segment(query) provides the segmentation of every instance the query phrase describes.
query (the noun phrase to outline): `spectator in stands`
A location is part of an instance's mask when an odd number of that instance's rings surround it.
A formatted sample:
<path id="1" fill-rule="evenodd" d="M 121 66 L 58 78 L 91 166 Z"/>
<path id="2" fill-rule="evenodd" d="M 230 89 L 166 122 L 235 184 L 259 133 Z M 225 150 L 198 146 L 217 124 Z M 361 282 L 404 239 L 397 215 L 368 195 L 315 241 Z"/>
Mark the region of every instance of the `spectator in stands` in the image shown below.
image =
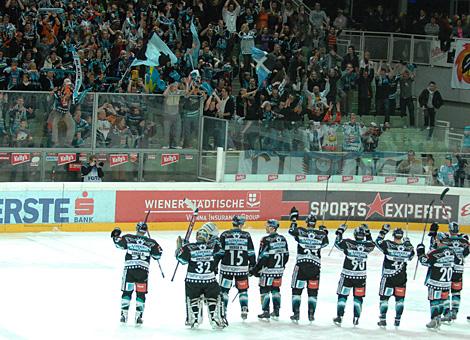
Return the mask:
<path id="1" fill-rule="evenodd" d="M 325 12 L 321 9 L 321 4 L 317 1 L 314 6 L 314 9 L 311 11 L 309 19 L 311 24 L 313 25 L 313 28 L 318 29 L 322 29 L 320 28 L 324 25 L 328 25 L 329 21 L 329 19 Z"/>
<path id="2" fill-rule="evenodd" d="M 237 27 L 237 18 L 240 14 L 240 7 L 239 3 L 235 0 L 227 0 L 222 10 L 222 16 L 225 24 L 229 33 L 236 33 Z"/>
<path id="3" fill-rule="evenodd" d="M 424 175 L 426 175 L 426 184 L 429 185 L 435 185 L 437 178 L 438 169 L 436 165 L 435 166 L 435 161 L 432 155 L 428 154 L 426 157 L 425 162 L 423 167 L 424 171 Z"/>
<path id="4" fill-rule="evenodd" d="M 23 148 L 27 147 L 31 147 L 33 144 L 33 137 L 30 130 L 28 128 L 28 124 L 26 119 L 22 119 L 19 124 L 18 128 L 17 129 L 13 131 L 12 138 L 12 146 L 15 147 L 23 147 Z"/>
<path id="5" fill-rule="evenodd" d="M 361 68 L 359 72 L 359 76 L 357 80 L 358 88 L 358 113 L 361 118 L 363 114 L 364 115 L 369 115 L 370 113 L 371 102 L 373 94 L 372 87 L 372 82 L 374 78 L 374 69 L 366 67 L 367 68 Z"/>
<path id="6" fill-rule="evenodd" d="M 430 22 L 427 23 L 424 28 L 425 34 L 429 35 L 438 36 L 440 28 L 438 22 L 437 24 L 437 19 L 433 16 L 432 18 L 431 16 Z"/>
<path id="7" fill-rule="evenodd" d="M 339 30 L 343 30 L 347 27 L 348 23 L 348 19 L 344 14 L 343 10 L 342 9 L 338 9 L 337 16 L 334 21 L 333 24 L 334 27 Z"/>
<path id="8" fill-rule="evenodd" d="M 353 91 L 357 78 L 357 74 L 355 71 L 353 64 L 347 64 L 345 71 L 343 71 L 341 77 L 338 82 L 338 86 L 339 94 L 341 98 L 341 113 L 347 114 L 351 113 L 351 108 L 353 97 Z"/>
<path id="9" fill-rule="evenodd" d="M 452 32 L 451 38 L 460 38 L 460 39 L 469 37 L 469 33 L 466 26 L 465 28 L 462 24 L 462 20 L 460 19 L 458 19 L 455 25 L 455 27 L 453 27 Z"/>
<path id="10" fill-rule="evenodd" d="M 89 158 L 88 162 L 82 165 L 81 168 L 81 177 L 83 182 L 101 182 L 104 176 L 103 168 L 104 164 L 103 162 L 97 162 L 97 160 L 96 156 L 92 155 Z"/>
<path id="11" fill-rule="evenodd" d="M 163 125 L 164 133 L 163 144 L 162 148 L 167 149 L 171 147 L 174 148 L 181 149 L 181 131 L 182 125 L 180 111 L 179 112 L 180 96 L 185 92 L 179 89 L 179 84 L 175 82 L 168 86 L 164 92 L 165 99 L 164 106 Z"/>
<path id="12" fill-rule="evenodd" d="M 463 155 L 456 154 L 455 156 L 457 160 L 457 165 L 455 173 L 455 186 L 458 187 L 464 187 L 465 181 L 467 177 L 467 173 L 468 163 L 467 159 L 462 156 Z"/>
<path id="13" fill-rule="evenodd" d="M 426 13 L 424 9 L 422 9 L 419 11 L 419 15 L 413 22 L 414 33 L 417 34 L 425 34 L 425 27 L 429 20 Z"/>
<path id="14" fill-rule="evenodd" d="M 458 167 L 458 165 L 456 164 L 452 164 L 452 157 L 451 155 L 447 155 L 445 159 L 445 163 L 440 167 L 437 176 L 437 182 L 443 186 L 455 186 L 455 181 L 456 171 Z"/>
<path id="15" fill-rule="evenodd" d="M 419 104 L 423 111 L 424 115 L 424 126 L 429 130 L 428 139 L 431 139 L 433 132 L 435 124 L 435 120 L 436 112 L 443 104 L 443 100 L 441 95 L 437 88 L 436 82 L 432 81 L 427 85 L 429 86 L 420 93 L 418 100 Z"/>
<path id="16" fill-rule="evenodd" d="M 376 151 L 379 142 L 379 138 L 383 132 L 382 127 L 379 127 L 375 122 L 371 122 L 369 128 L 363 132 L 361 136 L 363 147 L 363 151 L 366 152 L 372 152 Z"/>
<path id="17" fill-rule="evenodd" d="M 409 150 L 407 154 L 407 159 L 404 160 L 399 163 L 397 169 L 398 172 L 404 174 L 408 174 L 412 176 L 416 175 L 420 175 L 423 174 L 423 170 L 424 170 L 421 160 L 417 159 L 414 151 L 413 150 Z"/>
<path id="18" fill-rule="evenodd" d="M 406 68 L 402 73 L 401 77 L 399 81 L 400 91 L 400 105 L 401 117 L 406 117 L 407 111 L 409 115 L 409 126 L 414 128 L 415 124 L 415 117 L 413 95 L 413 85 L 415 74 L 411 72 Z"/>
<path id="19" fill-rule="evenodd" d="M 348 48 L 347 54 L 343 57 L 341 64 L 341 69 L 344 71 L 349 63 L 353 66 L 355 72 L 359 72 L 359 59 L 356 53 L 354 46 L 350 45 Z"/>
<path id="20" fill-rule="evenodd" d="M 375 115 L 384 116 L 384 121 L 389 123 L 389 110 L 390 112 L 389 103 L 390 85 L 391 81 L 389 76 L 387 72 L 387 68 L 384 66 L 382 66 L 382 60 L 378 66 L 379 70 L 375 77 L 376 90 L 375 95 L 375 105 L 376 111 Z"/>

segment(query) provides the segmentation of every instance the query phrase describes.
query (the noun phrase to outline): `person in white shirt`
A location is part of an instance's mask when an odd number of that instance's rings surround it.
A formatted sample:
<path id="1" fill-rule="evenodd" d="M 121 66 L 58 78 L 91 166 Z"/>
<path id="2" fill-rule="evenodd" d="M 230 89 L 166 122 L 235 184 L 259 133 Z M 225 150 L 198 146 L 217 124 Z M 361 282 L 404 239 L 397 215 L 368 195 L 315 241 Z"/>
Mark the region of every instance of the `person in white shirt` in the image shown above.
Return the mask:
<path id="1" fill-rule="evenodd" d="M 236 31 L 236 27 L 237 17 L 239 16 L 240 12 L 240 7 L 239 3 L 235 0 L 233 0 L 233 4 L 231 0 L 227 0 L 222 11 L 222 14 L 223 20 L 226 26 L 228 31 L 231 33 L 235 33 Z"/>

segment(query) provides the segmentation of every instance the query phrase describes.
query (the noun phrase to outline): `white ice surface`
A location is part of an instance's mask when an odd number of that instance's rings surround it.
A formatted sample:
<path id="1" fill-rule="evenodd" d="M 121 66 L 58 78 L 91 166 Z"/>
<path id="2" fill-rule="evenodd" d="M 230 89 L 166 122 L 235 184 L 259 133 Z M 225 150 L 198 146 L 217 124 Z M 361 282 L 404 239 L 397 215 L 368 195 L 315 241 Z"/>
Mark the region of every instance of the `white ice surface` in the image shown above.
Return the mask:
<path id="1" fill-rule="evenodd" d="M 303 296 L 299 326 L 288 321 L 291 314 L 291 275 L 295 260 L 296 242 L 288 235 L 291 258 L 286 269 L 282 289 L 281 321 L 259 322 L 256 316 L 260 311 L 259 295 L 256 278 L 250 278 L 249 301 L 250 314 L 247 321 L 241 322 L 238 300 L 229 306 L 228 317 L 231 326 L 221 331 L 215 331 L 210 328 L 206 319 L 198 330 L 189 330 L 184 325 L 184 279 L 186 267 L 181 265 L 174 282 L 169 281 L 176 263 L 174 256 L 176 233 L 152 231 L 152 235 L 165 250 L 161 262 L 166 278 L 162 279 L 156 262 L 152 261 L 143 327 L 136 328 L 133 321 L 134 302 L 131 306 L 130 319 L 127 325 L 120 325 L 120 289 L 124 252 L 114 247 L 108 233 L 62 233 L 0 234 L 0 338 L 5 339 L 183 339 L 253 339 L 372 338 L 420 339 L 431 338 L 470 339 L 470 324 L 465 319 L 470 313 L 470 296 L 469 267 L 466 273 L 461 310 L 458 320 L 450 326 L 443 326 L 438 333 L 427 331 L 424 324 L 429 321 L 429 304 L 427 300 L 427 291 L 423 283 L 426 270 L 420 265 L 416 281 L 412 279 L 416 261 L 409 266 L 407 294 L 402 324 L 398 331 L 392 325 L 385 330 L 377 328 L 380 273 L 383 256 L 377 249 L 371 254 L 368 264 L 367 295 L 364 302 L 362 316 L 358 327 L 352 327 L 352 297 L 348 301 L 343 327 L 339 328 L 331 323 L 336 313 L 336 292 L 343 256 L 335 249 L 330 257 L 326 256 L 329 248 L 323 251 L 323 262 L 315 323 L 309 325 L 306 315 L 306 291 Z M 256 246 L 264 233 L 260 231 L 251 231 Z M 390 302 L 388 323 L 393 324 L 394 302 Z M 409 234 L 415 245 L 420 237 L 418 233 Z M 237 293 L 233 288 L 230 301 Z"/>

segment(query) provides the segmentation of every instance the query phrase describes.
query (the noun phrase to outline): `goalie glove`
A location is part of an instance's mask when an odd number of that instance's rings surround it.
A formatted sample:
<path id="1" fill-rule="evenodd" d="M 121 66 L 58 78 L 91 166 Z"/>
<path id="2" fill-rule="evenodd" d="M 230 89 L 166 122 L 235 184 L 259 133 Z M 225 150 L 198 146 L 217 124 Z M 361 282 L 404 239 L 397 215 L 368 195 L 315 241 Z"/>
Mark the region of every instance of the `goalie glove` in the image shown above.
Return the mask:
<path id="1" fill-rule="evenodd" d="M 111 238 L 118 238 L 121 234 L 121 229 L 117 227 L 116 228 L 115 227 L 111 233 Z"/>

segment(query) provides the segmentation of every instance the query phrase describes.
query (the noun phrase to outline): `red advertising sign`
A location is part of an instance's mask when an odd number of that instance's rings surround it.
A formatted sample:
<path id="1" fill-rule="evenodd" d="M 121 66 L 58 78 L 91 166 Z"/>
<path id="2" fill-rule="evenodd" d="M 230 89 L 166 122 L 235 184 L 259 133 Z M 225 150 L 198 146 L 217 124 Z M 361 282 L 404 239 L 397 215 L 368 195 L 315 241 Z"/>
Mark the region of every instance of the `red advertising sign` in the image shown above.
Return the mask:
<path id="1" fill-rule="evenodd" d="M 235 181 L 241 181 L 246 179 L 246 174 L 236 174 L 235 177 Z"/>
<path id="2" fill-rule="evenodd" d="M 68 166 L 68 171 L 73 172 L 80 172 L 81 170 L 81 163 L 70 163 Z"/>
<path id="3" fill-rule="evenodd" d="M 318 182 L 320 182 L 327 181 L 329 177 L 328 175 L 319 175 L 318 178 Z"/>
<path id="4" fill-rule="evenodd" d="M 161 157 L 161 166 L 166 166 L 173 163 L 177 163 L 179 160 L 180 159 L 180 155 L 176 153 L 177 154 L 162 154 Z"/>
<path id="5" fill-rule="evenodd" d="M 252 191 L 245 190 L 241 191 L 116 191 L 116 222 L 134 222 L 142 219 L 146 211 L 150 210 L 154 212 L 149 215 L 149 222 L 160 222 L 183 221 L 191 219 L 192 211 L 184 203 L 184 196 L 193 201 L 199 208 L 199 215 L 197 221 L 230 221 L 235 214 L 244 214 L 248 220 L 266 220 L 270 218 L 279 218 L 280 211 L 289 212 L 292 206 L 292 202 L 282 202 L 283 192 L 279 190 L 275 191 Z M 305 213 L 308 209 L 308 201 L 303 202 L 296 202 L 296 207 Z"/>
<path id="6" fill-rule="evenodd" d="M 112 167 L 124 164 L 128 162 L 129 160 L 129 155 L 127 154 L 110 154 L 109 157 L 110 167 Z"/>
<path id="7" fill-rule="evenodd" d="M 10 159 L 10 155 L 7 153 L 2 152 L 1 154 L 0 152 L 0 160 L 8 160 Z"/>
<path id="8" fill-rule="evenodd" d="M 77 160 L 77 154 L 75 153 L 58 153 L 57 162 L 58 165 L 64 165 L 70 163 L 76 162 Z"/>
<path id="9" fill-rule="evenodd" d="M 397 178 L 396 176 L 387 176 L 386 175 L 385 180 L 386 185 L 387 183 L 391 183 L 396 182 Z"/>
<path id="10" fill-rule="evenodd" d="M 10 161 L 12 166 L 18 165 L 24 163 L 30 162 L 31 160 L 31 154 L 29 153 L 13 153 L 12 152 Z"/>
<path id="11" fill-rule="evenodd" d="M 342 182 L 348 182 L 353 180 L 354 178 L 354 176 L 342 176 Z"/>
<path id="12" fill-rule="evenodd" d="M 415 177 L 408 177 L 407 180 L 407 184 L 415 184 L 419 182 L 419 178 Z"/>
<path id="13" fill-rule="evenodd" d="M 274 181 L 278 179 L 280 177 L 276 174 L 271 174 L 269 175 L 268 176 L 268 181 Z"/>
<path id="14" fill-rule="evenodd" d="M 306 175 L 296 175 L 295 180 L 297 182 L 301 181 L 305 181 L 306 179 Z"/>
<path id="15" fill-rule="evenodd" d="M 370 175 L 366 175 L 362 176 L 362 181 L 363 183 L 366 182 L 372 181 L 374 177 Z"/>

